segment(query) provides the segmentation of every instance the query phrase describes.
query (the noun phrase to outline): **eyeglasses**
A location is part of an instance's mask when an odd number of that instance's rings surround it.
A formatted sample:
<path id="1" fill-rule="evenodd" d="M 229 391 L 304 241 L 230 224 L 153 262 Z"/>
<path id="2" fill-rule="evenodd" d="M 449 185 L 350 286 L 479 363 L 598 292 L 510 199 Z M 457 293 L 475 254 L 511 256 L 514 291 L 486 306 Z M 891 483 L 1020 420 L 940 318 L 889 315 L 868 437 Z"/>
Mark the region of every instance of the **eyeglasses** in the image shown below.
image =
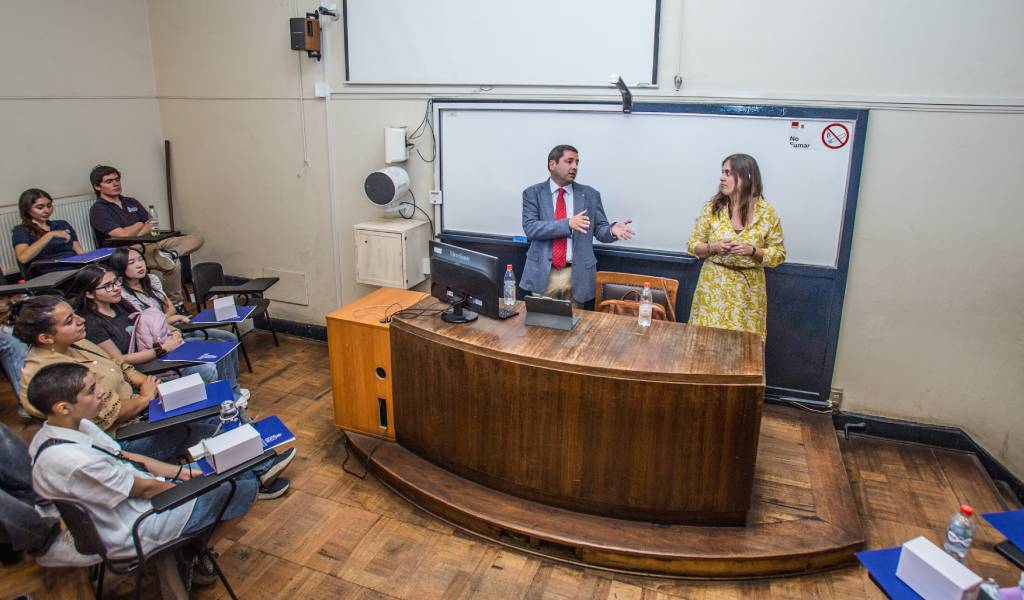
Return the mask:
<path id="1" fill-rule="evenodd" d="M 119 278 L 111 281 L 106 284 L 98 286 L 94 289 L 104 291 L 108 293 L 112 292 L 116 289 L 120 289 L 122 286 L 122 282 Z"/>

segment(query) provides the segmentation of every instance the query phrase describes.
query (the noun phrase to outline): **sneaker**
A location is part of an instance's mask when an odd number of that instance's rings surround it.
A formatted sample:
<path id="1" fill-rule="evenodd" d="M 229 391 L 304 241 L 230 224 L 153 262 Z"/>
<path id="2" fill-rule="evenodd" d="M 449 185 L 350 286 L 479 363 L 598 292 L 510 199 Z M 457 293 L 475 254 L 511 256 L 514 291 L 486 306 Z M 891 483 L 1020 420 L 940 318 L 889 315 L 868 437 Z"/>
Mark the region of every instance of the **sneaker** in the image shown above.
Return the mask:
<path id="1" fill-rule="evenodd" d="M 191 584 L 194 586 L 205 586 L 213 584 L 219 579 L 215 568 L 209 554 L 204 554 L 193 558 L 191 577 Z"/>
<path id="2" fill-rule="evenodd" d="M 267 500 L 279 498 L 285 494 L 290 487 L 290 483 L 288 479 L 282 477 L 278 477 L 271 483 L 261 487 L 257 494 L 256 499 L 259 500 Z"/>
<path id="3" fill-rule="evenodd" d="M 264 472 L 259 474 L 261 487 L 266 487 L 272 483 L 287 467 L 294 458 L 296 454 L 296 448 L 291 448 L 279 454 L 273 458 L 268 467 Z"/>
<path id="4" fill-rule="evenodd" d="M 39 565 L 45 567 L 69 567 L 88 566 L 100 563 L 102 559 L 98 554 L 85 555 L 78 552 L 74 544 L 74 540 L 69 530 L 63 529 L 58 536 L 43 553 L 34 557 Z"/>

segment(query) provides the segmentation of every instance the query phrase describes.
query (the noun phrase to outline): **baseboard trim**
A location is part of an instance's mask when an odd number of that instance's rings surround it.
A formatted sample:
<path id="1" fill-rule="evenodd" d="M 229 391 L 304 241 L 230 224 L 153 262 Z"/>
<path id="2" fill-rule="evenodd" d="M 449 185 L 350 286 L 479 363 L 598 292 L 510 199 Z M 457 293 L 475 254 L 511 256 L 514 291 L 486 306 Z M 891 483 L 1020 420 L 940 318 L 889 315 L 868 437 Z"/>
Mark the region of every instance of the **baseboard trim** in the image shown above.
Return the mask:
<path id="1" fill-rule="evenodd" d="M 855 431 L 878 437 L 894 440 L 920 443 L 936 447 L 971 452 L 975 454 L 990 477 L 994 480 L 1004 481 L 1011 489 L 1020 502 L 1024 504 L 1024 483 L 961 428 L 920 423 L 856 413 L 837 412 L 833 414 L 833 421 L 837 430 L 843 431 L 846 426 L 864 423 L 864 428 Z"/>
<path id="2" fill-rule="evenodd" d="M 315 325 L 282 319 L 272 318 L 273 328 L 276 332 L 317 341 L 326 342 L 327 338 L 326 326 Z M 265 317 L 261 317 L 253 319 L 254 328 L 270 331 Z"/>

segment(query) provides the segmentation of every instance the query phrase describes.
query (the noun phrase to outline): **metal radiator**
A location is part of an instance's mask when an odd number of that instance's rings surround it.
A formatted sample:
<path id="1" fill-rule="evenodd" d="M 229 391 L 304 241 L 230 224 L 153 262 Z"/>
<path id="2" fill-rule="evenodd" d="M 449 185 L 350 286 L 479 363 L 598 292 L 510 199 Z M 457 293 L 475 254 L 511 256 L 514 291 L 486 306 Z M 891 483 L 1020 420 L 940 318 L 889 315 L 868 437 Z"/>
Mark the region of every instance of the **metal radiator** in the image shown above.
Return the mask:
<path id="1" fill-rule="evenodd" d="M 86 252 L 95 248 L 95 240 L 89 220 L 89 210 L 95 200 L 95 195 L 86 195 L 55 199 L 54 204 L 55 209 L 51 218 L 64 220 L 70 223 L 77 233 L 81 245 Z M 14 227 L 20 224 L 21 220 L 17 205 L 0 207 L 0 231 L 6 235 L 6 240 L 0 243 L 0 265 L 3 275 L 20 272 L 10 239 L 10 233 Z"/>

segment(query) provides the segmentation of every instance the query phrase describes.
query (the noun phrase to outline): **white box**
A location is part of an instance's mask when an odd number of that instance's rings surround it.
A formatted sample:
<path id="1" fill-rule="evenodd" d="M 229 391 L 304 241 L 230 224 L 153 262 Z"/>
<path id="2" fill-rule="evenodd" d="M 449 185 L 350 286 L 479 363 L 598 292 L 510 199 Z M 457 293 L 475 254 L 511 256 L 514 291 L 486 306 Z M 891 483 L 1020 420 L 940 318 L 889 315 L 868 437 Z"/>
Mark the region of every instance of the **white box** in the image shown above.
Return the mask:
<path id="1" fill-rule="evenodd" d="M 921 535 L 903 544 L 896 572 L 897 577 L 926 600 L 975 600 L 978 596 L 980 586 L 982 579 L 944 551 Z"/>
<path id="2" fill-rule="evenodd" d="M 233 296 L 225 296 L 223 297 L 214 298 L 213 303 L 213 308 L 215 319 L 219 321 L 235 318 L 238 316 L 235 305 L 235 301 Z"/>
<path id="3" fill-rule="evenodd" d="M 406 133 L 406 127 L 390 127 L 385 127 L 384 135 L 385 139 L 385 163 L 392 164 L 408 161 L 409 156 Z"/>
<path id="4" fill-rule="evenodd" d="M 432 236 L 428 222 L 422 220 L 396 218 L 371 220 L 354 225 L 356 249 L 356 280 L 361 283 L 408 290 L 427 278 L 423 272 L 424 259 L 428 257 L 428 243 Z"/>
<path id="5" fill-rule="evenodd" d="M 206 387 L 203 380 L 197 372 L 193 374 L 166 382 L 158 384 L 158 391 L 164 411 L 172 411 L 207 399 Z"/>
<path id="6" fill-rule="evenodd" d="M 220 473 L 262 454 L 263 450 L 262 438 L 257 430 L 250 424 L 246 424 L 211 438 L 206 439 L 203 443 L 205 447 L 208 460 L 216 472 Z"/>

